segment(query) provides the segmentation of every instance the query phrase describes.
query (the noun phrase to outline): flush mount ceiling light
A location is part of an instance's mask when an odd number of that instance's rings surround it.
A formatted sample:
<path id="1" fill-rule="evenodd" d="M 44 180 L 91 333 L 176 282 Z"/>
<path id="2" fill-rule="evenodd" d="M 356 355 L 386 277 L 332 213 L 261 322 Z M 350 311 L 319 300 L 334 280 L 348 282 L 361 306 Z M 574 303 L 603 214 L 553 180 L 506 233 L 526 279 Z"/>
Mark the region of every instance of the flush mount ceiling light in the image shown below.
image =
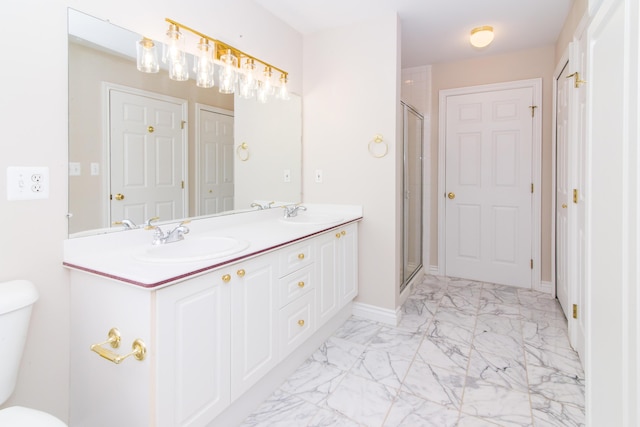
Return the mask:
<path id="1" fill-rule="evenodd" d="M 471 30 L 470 37 L 470 43 L 475 47 L 482 48 L 488 46 L 494 39 L 493 26 L 480 26 L 482 27 L 477 27 Z"/>

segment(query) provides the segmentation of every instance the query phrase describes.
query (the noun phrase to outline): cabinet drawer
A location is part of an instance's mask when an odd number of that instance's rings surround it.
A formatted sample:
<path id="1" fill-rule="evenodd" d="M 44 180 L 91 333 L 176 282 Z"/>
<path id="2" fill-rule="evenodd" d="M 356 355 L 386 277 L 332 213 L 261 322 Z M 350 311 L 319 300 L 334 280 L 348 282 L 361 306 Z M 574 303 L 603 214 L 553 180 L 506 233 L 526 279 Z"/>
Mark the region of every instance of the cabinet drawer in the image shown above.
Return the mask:
<path id="1" fill-rule="evenodd" d="M 284 249 L 280 254 L 280 276 L 283 277 L 301 268 L 309 265 L 314 261 L 313 248 L 313 244 L 310 242 L 301 242 Z"/>
<path id="2" fill-rule="evenodd" d="M 279 311 L 280 349 L 280 355 L 281 359 L 290 353 L 308 338 L 315 332 L 315 291 L 312 290 Z"/>
<path id="3" fill-rule="evenodd" d="M 303 295 L 315 288 L 314 272 L 312 264 L 284 277 L 279 280 L 279 307 L 283 307 Z"/>

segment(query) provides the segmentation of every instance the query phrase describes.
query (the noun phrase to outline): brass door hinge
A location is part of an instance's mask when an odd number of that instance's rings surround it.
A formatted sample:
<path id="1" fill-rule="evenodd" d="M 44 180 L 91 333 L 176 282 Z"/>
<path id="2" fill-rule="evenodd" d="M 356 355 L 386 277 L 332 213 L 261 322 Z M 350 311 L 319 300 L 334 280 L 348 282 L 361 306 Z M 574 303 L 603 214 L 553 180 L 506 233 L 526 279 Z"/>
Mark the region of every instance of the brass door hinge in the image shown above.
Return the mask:
<path id="1" fill-rule="evenodd" d="M 181 129 L 184 129 L 185 127 L 186 122 L 187 121 L 183 120 L 181 122 Z"/>
<path id="2" fill-rule="evenodd" d="M 185 188 L 185 184 L 183 179 L 181 182 L 181 188 L 184 189 Z"/>
<path id="3" fill-rule="evenodd" d="M 579 196 L 578 191 L 578 189 L 573 189 L 573 203 L 576 204 L 578 203 Z"/>
<path id="4" fill-rule="evenodd" d="M 586 81 L 580 79 L 580 75 L 579 72 L 575 72 L 565 77 L 568 78 L 574 78 L 574 86 L 575 88 L 579 88 L 582 84 L 586 83 Z"/>
<path id="5" fill-rule="evenodd" d="M 535 184 L 531 183 L 531 193 L 534 193 L 534 185 Z"/>
<path id="6" fill-rule="evenodd" d="M 530 262 L 530 268 L 533 269 L 534 264 L 533 263 L 533 259 L 531 259 Z"/>
<path id="7" fill-rule="evenodd" d="M 534 117 L 535 115 L 535 109 L 539 107 L 537 106 L 533 105 L 528 107 L 531 109 L 531 117 Z"/>
<path id="8" fill-rule="evenodd" d="M 577 304 L 573 304 L 572 309 L 572 317 L 575 319 L 579 318 L 578 317 L 578 308 Z"/>

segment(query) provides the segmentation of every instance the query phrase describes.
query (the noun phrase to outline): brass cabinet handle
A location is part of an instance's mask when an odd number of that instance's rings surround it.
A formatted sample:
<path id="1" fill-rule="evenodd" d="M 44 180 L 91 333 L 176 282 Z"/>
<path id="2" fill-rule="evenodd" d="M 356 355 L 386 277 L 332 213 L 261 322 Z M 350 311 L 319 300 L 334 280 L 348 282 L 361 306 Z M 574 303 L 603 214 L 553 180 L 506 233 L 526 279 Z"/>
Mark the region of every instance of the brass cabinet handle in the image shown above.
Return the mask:
<path id="1" fill-rule="evenodd" d="M 456 197 L 455 193 L 451 192 L 450 191 L 447 195 L 448 198 L 450 199 L 454 199 Z"/>
<path id="2" fill-rule="evenodd" d="M 125 199 L 125 196 L 123 194 L 119 193 L 118 193 L 113 197 L 117 200 L 120 201 Z"/>
<path id="3" fill-rule="evenodd" d="M 302 326 L 300 327 L 304 326 L 305 322 L 305 321 L 301 319 L 302 320 L 300 320 L 297 322 L 299 326 Z"/>
<path id="4" fill-rule="evenodd" d="M 240 277 L 244 277 L 246 273 L 244 269 L 241 269 L 237 271 L 237 275 Z"/>
<path id="5" fill-rule="evenodd" d="M 305 285 L 306 284 L 302 281 L 300 281 L 299 283 L 298 281 L 298 286 L 299 288 L 303 288 Z"/>
<path id="6" fill-rule="evenodd" d="M 305 257 L 304 253 L 300 253 L 299 255 L 298 253 L 298 259 L 300 259 L 301 260 L 305 258 Z"/>
<path id="7" fill-rule="evenodd" d="M 230 274 L 226 274 L 222 276 L 222 281 L 226 283 L 227 283 L 231 280 L 231 276 Z"/>

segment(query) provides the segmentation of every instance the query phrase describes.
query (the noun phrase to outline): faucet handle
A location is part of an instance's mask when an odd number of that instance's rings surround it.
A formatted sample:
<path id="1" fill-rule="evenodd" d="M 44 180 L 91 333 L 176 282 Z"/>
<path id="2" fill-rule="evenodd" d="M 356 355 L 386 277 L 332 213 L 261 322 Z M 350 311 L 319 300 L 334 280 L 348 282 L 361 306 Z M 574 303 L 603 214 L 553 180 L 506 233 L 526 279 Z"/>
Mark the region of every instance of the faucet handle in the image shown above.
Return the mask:
<path id="1" fill-rule="evenodd" d="M 150 224 L 154 221 L 156 221 L 160 219 L 160 217 L 156 216 L 157 217 L 152 217 L 145 221 L 145 230 L 148 230 L 155 229 L 157 226 Z"/>

